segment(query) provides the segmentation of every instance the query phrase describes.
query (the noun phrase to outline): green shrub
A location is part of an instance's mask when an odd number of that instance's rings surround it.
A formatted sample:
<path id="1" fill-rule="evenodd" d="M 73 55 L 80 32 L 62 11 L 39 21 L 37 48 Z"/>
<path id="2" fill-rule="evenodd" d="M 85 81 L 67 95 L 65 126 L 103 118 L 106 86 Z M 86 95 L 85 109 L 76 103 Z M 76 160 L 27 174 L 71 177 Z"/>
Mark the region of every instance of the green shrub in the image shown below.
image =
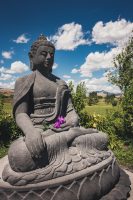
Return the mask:
<path id="1" fill-rule="evenodd" d="M 111 103 L 113 107 L 114 106 L 117 106 L 117 100 L 114 99 Z"/>
<path id="2" fill-rule="evenodd" d="M 117 55 L 114 59 L 114 69 L 113 71 L 109 73 L 109 81 L 119 87 L 123 94 L 122 101 L 122 107 L 124 114 L 124 131 L 126 135 L 132 139 L 133 139 L 133 35 L 132 35 L 128 42 L 126 47 L 123 49 L 121 53 Z"/>
<path id="3" fill-rule="evenodd" d="M 4 105 L 2 100 L 0 97 L 0 145 L 7 145 L 12 141 L 19 137 L 21 134 L 21 132 L 18 127 L 17 127 L 15 122 L 12 116 L 4 111 Z"/>
<path id="4" fill-rule="evenodd" d="M 6 145 L 0 145 L 0 158 L 5 157 L 3 156 L 7 155 L 8 150 L 9 146 L 8 145 L 4 146 Z"/>
<path id="5" fill-rule="evenodd" d="M 21 134 L 21 132 L 18 127 L 17 127 L 15 122 L 11 115 L 4 113 L 4 116 L 0 117 L 0 143 L 3 144 L 7 145 L 9 142 L 14 140 L 18 138 Z"/>

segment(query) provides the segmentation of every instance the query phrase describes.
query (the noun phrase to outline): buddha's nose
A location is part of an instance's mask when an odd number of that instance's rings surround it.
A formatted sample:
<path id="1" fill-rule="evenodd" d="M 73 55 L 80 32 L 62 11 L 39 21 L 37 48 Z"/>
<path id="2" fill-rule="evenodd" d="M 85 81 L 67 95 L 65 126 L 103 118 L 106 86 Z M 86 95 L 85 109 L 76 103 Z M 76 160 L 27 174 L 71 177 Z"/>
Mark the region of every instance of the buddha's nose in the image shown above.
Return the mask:
<path id="1" fill-rule="evenodd" d="M 47 57 L 45 58 L 50 59 L 51 57 L 50 53 L 47 53 Z"/>

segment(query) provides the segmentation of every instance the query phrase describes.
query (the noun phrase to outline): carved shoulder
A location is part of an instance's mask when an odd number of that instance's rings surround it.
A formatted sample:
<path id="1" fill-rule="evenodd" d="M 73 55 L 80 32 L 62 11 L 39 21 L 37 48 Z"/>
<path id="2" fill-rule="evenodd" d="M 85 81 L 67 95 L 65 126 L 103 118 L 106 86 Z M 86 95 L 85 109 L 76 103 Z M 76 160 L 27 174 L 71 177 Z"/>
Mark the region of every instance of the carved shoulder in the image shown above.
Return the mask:
<path id="1" fill-rule="evenodd" d="M 13 102 L 13 115 L 15 112 L 15 110 L 17 106 L 19 101 L 21 101 L 21 99 L 26 95 L 27 97 L 26 93 L 27 95 L 30 89 L 34 83 L 35 75 L 35 73 L 33 73 L 27 76 L 25 76 L 21 78 L 19 78 L 16 80 L 15 87 Z"/>

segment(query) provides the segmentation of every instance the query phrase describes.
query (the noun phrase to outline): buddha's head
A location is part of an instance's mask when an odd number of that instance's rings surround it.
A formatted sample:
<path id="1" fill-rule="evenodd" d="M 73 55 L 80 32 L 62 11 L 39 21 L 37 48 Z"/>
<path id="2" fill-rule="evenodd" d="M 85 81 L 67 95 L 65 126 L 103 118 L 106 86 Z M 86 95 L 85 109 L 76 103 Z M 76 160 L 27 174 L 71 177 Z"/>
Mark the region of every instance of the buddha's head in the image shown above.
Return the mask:
<path id="1" fill-rule="evenodd" d="M 50 72 L 52 72 L 52 67 L 54 62 L 54 58 L 55 48 L 53 44 L 49 41 L 48 41 L 44 35 L 40 35 L 40 36 L 32 45 L 29 53 L 30 63 L 30 67 L 32 71 L 36 70 L 37 69 L 41 71 L 46 71 L 46 70 Z"/>

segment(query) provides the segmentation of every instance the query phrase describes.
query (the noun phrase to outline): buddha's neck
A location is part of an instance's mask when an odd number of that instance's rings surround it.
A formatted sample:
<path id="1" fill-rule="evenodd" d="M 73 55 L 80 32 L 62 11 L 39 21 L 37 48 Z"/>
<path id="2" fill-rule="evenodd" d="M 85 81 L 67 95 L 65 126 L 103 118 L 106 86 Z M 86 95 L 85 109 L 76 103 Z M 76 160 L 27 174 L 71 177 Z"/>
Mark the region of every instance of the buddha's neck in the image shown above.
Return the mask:
<path id="1" fill-rule="evenodd" d="M 43 68 L 43 71 L 37 69 L 37 72 L 46 77 L 47 78 L 51 77 L 51 72 L 49 70 L 45 69 L 45 71 Z"/>

